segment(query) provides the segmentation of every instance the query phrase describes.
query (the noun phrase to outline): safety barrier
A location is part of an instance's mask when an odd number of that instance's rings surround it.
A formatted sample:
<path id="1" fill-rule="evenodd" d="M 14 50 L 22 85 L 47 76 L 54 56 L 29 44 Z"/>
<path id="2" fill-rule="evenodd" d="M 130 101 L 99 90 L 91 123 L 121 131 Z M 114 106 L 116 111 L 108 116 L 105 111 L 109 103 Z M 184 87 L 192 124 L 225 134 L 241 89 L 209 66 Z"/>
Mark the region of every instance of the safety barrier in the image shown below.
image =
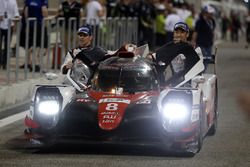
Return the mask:
<path id="1" fill-rule="evenodd" d="M 31 78 L 37 78 L 42 76 L 44 72 L 51 71 L 57 72 L 63 61 L 66 51 L 77 46 L 77 25 L 81 25 L 86 24 L 86 18 L 79 18 L 79 24 L 77 24 L 77 18 L 70 18 L 68 21 L 68 25 L 72 26 L 72 28 L 64 29 L 66 22 L 64 18 L 48 17 L 42 21 L 42 25 L 38 24 L 36 18 L 28 18 L 23 24 L 21 19 L 15 19 L 9 20 L 7 47 L 7 59 L 6 70 L 0 69 L 0 75 L 4 75 L 0 79 L 0 85 L 14 83 Z M 138 28 L 137 18 L 107 18 L 101 20 L 99 26 L 94 26 L 93 44 L 100 46 L 108 50 L 116 50 L 123 44 L 127 42 L 137 44 Z M 11 36 L 11 23 L 15 21 L 16 32 Z M 17 43 L 14 44 L 15 52 L 11 52 L 11 47 L 13 36 Z M 37 49 L 36 42 L 40 38 L 40 49 Z M 29 32 L 33 32 L 34 36 L 31 36 Z M 23 69 L 19 68 L 23 63 Z M 22 41 L 25 36 L 25 43 Z M 32 40 L 32 45 L 28 43 Z M 94 24 L 95 25 L 96 21 L 92 20 Z M 38 64 L 40 68 L 36 68 Z M 25 30 L 22 29 L 25 25 Z M 46 37 L 46 33 L 49 35 Z M 15 57 L 11 56 L 15 54 Z"/>

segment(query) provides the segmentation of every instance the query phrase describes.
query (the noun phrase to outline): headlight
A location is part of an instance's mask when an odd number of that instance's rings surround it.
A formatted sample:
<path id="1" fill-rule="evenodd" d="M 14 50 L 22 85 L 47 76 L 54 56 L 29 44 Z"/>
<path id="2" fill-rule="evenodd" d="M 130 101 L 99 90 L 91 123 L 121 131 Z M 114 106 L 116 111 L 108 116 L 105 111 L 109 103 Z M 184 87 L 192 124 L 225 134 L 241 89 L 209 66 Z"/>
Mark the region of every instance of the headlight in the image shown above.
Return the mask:
<path id="1" fill-rule="evenodd" d="M 163 116 L 168 119 L 171 120 L 182 120 L 186 118 L 187 118 L 188 114 L 188 109 L 186 105 L 178 103 L 168 103 L 163 106 Z"/>
<path id="2" fill-rule="evenodd" d="M 41 114 L 50 115 L 55 115 L 59 112 L 60 108 L 59 102 L 54 100 L 49 100 L 47 101 L 41 101 L 38 105 L 38 110 Z"/>

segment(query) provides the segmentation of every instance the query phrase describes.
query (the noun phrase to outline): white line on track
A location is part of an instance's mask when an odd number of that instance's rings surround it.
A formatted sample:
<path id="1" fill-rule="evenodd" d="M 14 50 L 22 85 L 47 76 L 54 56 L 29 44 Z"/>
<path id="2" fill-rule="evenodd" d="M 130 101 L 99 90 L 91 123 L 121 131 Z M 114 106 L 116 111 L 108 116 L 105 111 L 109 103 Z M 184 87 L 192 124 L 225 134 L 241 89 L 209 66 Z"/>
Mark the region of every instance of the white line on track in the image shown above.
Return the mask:
<path id="1" fill-rule="evenodd" d="M 26 110 L 26 111 L 16 114 L 0 120 L 0 128 L 1 128 L 8 125 L 21 119 L 24 119 L 27 114 L 29 110 Z"/>

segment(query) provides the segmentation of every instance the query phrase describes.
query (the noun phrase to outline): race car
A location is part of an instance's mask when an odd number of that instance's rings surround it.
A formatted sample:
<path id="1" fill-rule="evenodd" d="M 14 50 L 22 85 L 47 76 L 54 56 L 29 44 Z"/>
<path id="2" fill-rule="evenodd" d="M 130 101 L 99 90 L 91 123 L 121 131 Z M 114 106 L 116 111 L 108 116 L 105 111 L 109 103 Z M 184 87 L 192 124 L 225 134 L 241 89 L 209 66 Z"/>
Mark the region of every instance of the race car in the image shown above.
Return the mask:
<path id="1" fill-rule="evenodd" d="M 182 153 L 187 153 L 194 156 L 201 149 L 204 137 L 208 134 L 213 135 L 216 131 L 218 111 L 217 110 L 217 80 L 215 74 L 201 74 L 204 67 L 202 59 L 189 71 L 183 76 L 184 80 L 180 80 L 180 83 L 173 87 L 170 85 L 163 86 L 159 84 L 158 74 L 154 63 L 145 57 L 145 51 L 139 47 L 134 50 L 122 51 L 100 63 L 96 71 L 91 71 L 82 61 L 74 61 L 74 65 L 72 69 L 68 71 L 67 78 L 70 84 L 54 85 L 36 85 L 29 113 L 25 119 L 26 128 L 25 133 L 28 139 L 44 146 L 56 143 L 73 142 L 107 144 L 121 144 L 138 145 L 153 144 L 167 151 Z"/>

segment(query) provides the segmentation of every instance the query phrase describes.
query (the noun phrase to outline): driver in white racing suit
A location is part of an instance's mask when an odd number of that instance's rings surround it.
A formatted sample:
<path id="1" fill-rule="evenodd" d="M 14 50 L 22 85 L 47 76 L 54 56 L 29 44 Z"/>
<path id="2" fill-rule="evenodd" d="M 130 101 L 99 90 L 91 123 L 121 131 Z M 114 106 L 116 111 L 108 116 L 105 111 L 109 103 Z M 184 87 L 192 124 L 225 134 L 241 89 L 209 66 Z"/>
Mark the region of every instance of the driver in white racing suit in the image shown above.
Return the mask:
<path id="1" fill-rule="evenodd" d="M 79 46 L 76 48 L 69 50 L 66 55 L 63 65 L 61 66 L 61 70 L 62 74 L 67 74 L 68 69 L 72 68 L 74 59 L 78 59 L 80 60 L 94 71 L 98 64 L 101 60 L 102 60 L 107 52 L 107 51 L 100 47 L 96 46 L 92 47 L 91 45 L 93 37 L 93 31 L 91 27 L 92 26 L 84 25 L 78 29 L 77 35 L 78 35 Z"/>

